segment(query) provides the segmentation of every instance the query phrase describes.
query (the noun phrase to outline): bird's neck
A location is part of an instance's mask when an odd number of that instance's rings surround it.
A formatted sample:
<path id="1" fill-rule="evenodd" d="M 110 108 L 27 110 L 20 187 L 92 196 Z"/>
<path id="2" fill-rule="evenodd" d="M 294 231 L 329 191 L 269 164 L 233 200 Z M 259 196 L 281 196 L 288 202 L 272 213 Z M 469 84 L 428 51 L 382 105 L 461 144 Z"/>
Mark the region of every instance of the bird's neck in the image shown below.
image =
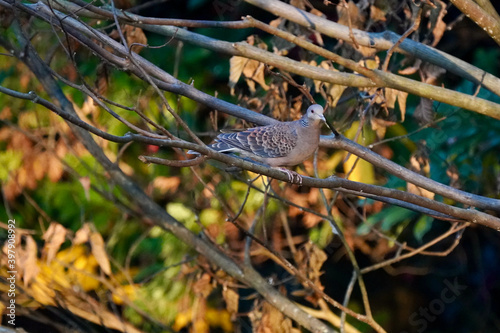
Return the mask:
<path id="1" fill-rule="evenodd" d="M 300 123 L 302 127 L 308 127 L 310 123 L 309 124 L 309 120 L 307 116 L 303 116 L 300 120 Z"/>
<path id="2" fill-rule="evenodd" d="M 305 115 L 298 121 L 300 121 L 300 125 L 303 127 L 318 126 L 321 122 L 321 120 L 317 119 L 311 120 Z"/>

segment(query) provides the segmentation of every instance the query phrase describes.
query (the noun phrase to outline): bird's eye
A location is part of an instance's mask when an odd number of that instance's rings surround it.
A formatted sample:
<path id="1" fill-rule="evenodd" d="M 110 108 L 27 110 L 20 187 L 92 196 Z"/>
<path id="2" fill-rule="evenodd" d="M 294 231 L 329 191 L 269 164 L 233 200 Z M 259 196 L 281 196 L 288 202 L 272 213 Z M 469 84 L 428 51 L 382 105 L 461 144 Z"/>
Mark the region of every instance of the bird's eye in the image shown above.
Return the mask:
<path id="1" fill-rule="evenodd" d="M 312 111 L 311 109 L 311 113 L 314 113 L 313 109 Z"/>

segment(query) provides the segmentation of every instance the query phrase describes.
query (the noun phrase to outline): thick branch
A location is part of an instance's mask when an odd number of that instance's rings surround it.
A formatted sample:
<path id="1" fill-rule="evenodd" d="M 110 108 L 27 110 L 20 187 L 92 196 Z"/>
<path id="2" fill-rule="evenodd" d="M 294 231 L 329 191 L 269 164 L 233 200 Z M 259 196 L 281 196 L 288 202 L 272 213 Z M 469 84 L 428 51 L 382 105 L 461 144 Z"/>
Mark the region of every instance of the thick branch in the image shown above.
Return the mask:
<path id="1" fill-rule="evenodd" d="M 249 45 L 245 43 L 231 43 L 214 39 L 172 26 L 161 26 L 136 23 L 141 21 L 145 18 L 127 13 L 118 16 L 129 21 L 134 20 L 133 24 L 147 30 L 171 37 L 217 52 L 254 59 L 287 71 L 317 80 L 337 84 L 355 87 L 371 87 L 376 85 L 373 81 L 359 75 L 328 71 L 281 56 Z M 383 81 L 384 86 L 418 95 L 424 97 L 477 112 L 500 120 L 500 105 L 480 98 L 406 78 L 392 73 L 378 71 L 374 71 L 374 76 L 378 78 L 377 82 Z M 307 42 L 297 38 L 293 40 L 287 39 L 304 47 Z M 452 57 L 444 62 L 449 65 L 452 61 L 460 61 Z M 47 10 L 41 4 L 37 4 L 39 10 Z M 96 7 L 101 15 L 105 10 Z M 107 18 L 112 18 L 112 13 L 108 11 Z M 481 70 L 482 75 L 486 78 L 488 74 Z M 455 62 L 452 68 L 459 68 Z M 407 38 L 400 45 L 407 43 Z M 411 41 L 423 47 L 424 45 Z M 318 51 L 316 46 L 314 52 Z M 441 65 L 444 69 L 448 67 Z M 500 78 L 498 82 L 500 87 Z M 394 43 L 398 42 L 397 38 Z M 334 22 L 326 21 L 335 24 Z"/>
<path id="2" fill-rule="evenodd" d="M 500 97 L 500 79 L 457 58 L 434 48 L 416 42 L 406 38 L 395 51 L 405 54 L 409 54 L 423 60 L 444 68 L 450 72 L 482 85 Z M 274 0 L 244 0 L 247 2 L 271 13 L 322 33 L 330 37 L 340 39 L 345 41 L 351 44 L 350 30 L 348 27 L 331 21 L 304 11 L 280 1 Z M 401 37 L 393 32 L 388 31 L 380 33 L 369 33 L 356 29 L 352 29 L 357 43 L 363 46 L 375 48 L 379 50 L 389 50 Z"/>
<path id="3" fill-rule="evenodd" d="M 480 6 L 473 1 L 469 0 L 450 0 L 454 5 L 468 17 L 472 20 L 480 27 L 496 42 L 500 45 L 500 21 L 496 18 L 490 14 Z M 493 12 L 496 13 L 496 12 L 493 7 Z"/>

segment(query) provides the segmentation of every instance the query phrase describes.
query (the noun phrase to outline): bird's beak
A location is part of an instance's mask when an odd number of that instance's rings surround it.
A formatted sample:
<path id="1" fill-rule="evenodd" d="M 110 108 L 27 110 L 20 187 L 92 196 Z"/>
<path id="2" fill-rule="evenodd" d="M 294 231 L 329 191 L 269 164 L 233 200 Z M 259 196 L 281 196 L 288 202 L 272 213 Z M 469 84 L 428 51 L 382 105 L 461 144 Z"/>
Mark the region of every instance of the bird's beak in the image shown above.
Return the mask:
<path id="1" fill-rule="evenodd" d="M 324 122 L 326 123 L 326 119 L 325 119 L 324 115 L 320 115 L 320 119 Z"/>

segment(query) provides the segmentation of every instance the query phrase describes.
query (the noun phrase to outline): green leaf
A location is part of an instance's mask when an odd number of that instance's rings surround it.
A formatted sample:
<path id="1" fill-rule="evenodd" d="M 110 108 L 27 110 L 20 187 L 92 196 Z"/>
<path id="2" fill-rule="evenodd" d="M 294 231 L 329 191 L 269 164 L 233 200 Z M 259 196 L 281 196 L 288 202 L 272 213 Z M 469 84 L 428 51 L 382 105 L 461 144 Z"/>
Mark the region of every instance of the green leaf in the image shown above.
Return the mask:
<path id="1" fill-rule="evenodd" d="M 433 220 L 432 218 L 426 215 L 422 215 L 415 224 L 413 229 L 414 235 L 415 238 L 420 242 L 422 242 L 422 239 L 429 230 L 431 229 Z"/>

